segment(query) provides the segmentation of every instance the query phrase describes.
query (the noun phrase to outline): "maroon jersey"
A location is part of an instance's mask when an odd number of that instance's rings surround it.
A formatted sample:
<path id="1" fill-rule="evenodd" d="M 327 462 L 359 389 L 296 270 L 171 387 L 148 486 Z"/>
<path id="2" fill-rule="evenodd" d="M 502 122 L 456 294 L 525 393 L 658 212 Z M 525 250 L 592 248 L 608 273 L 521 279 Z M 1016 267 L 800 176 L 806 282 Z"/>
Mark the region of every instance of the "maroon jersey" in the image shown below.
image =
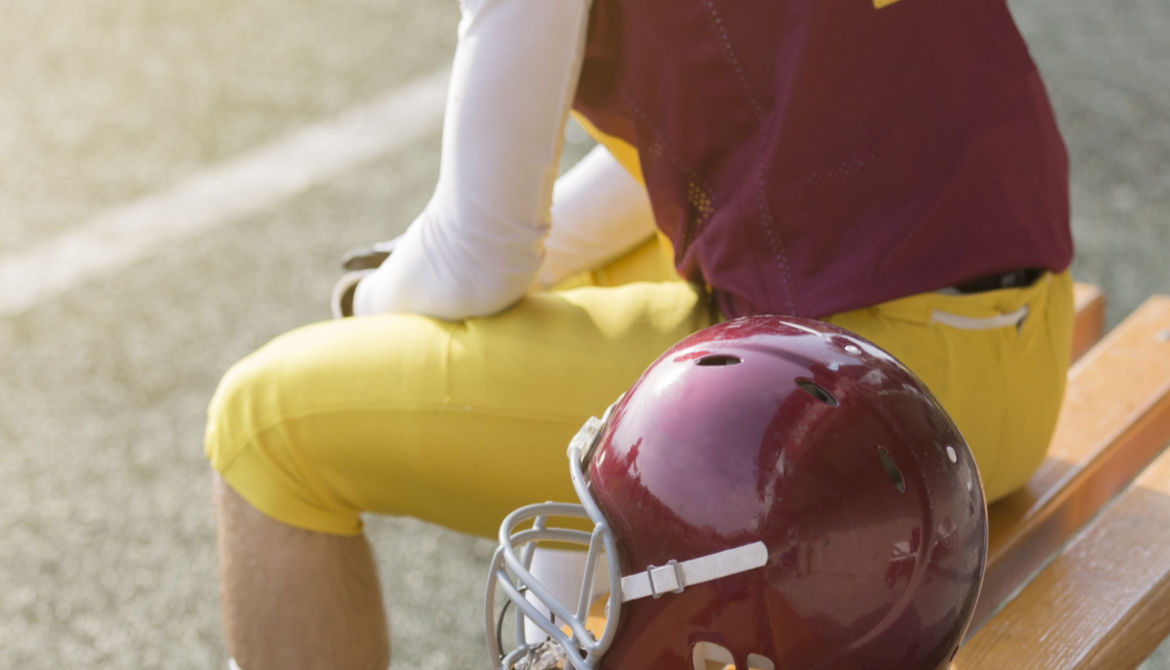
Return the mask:
<path id="1" fill-rule="evenodd" d="M 1067 155 L 1040 78 L 1003 0 L 595 0 L 576 107 L 602 130 L 631 142 L 638 150 L 658 225 L 673 240 L 679 272 L 711 286 L 726 316 L 760 313 L 824 316 L 1015 269 L 1041 267 L 1059 272 L 1071 262 Z"/>

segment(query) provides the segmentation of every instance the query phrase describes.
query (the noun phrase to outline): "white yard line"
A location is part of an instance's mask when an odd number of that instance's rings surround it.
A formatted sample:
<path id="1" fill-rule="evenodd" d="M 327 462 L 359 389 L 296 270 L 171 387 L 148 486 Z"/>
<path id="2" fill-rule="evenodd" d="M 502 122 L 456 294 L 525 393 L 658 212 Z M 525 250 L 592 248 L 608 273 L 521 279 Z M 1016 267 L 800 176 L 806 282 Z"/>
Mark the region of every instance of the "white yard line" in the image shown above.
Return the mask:
<path id="1" fill-rule="evenodd" d="M 167 189 L 146 196 L 106 212 L 88 222 L 20 252 L 0 256 L 0 316 L 15 314 L 98 276 L 112 273 L 148 255 L 153 250 L 265 209 L 357 165 L 402 148 L 440 129 L 450 71 L 444 69 L 397 88 L 374 102 L 348 110 L 334 119 L 302 128 L 291 135 L 226 162 L 208 168 Z"/>

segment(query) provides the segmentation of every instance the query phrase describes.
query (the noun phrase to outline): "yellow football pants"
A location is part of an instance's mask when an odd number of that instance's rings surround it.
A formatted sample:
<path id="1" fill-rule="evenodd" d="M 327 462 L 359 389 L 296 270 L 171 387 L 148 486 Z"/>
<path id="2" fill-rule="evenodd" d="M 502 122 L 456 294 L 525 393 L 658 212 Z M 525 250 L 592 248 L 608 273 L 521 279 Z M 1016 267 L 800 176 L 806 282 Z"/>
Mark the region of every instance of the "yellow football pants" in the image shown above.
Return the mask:
<path id="1" fill-rule="evenodd" d="M 565 453 L 568 442 L 586 417 L 600 414 L 656 356 L 683 337 L 720 320 L 702 288 L 677 279 L 657 241 L 653 241 L 606 268 L 571 279 L 562 290 L 534 293 L 499 315 L 453 323 L 404 314 L 352 318 L 309 325 L 281 336 L 229 369 L 211 402 L 205 449 L 213 466 L 252 506 L 285 524 L 344 536 L 361 532 L 360 513 L 409 515 L 471 533 L 494 537 L 503 516 L 520 505 L 548 500 L 574 500 Z M 1071 280 L 1066 274 L 1044 276 L 1032 287 L 958 296 L 926 293 L 828 319 L 871 340 L 903 360 L 934 391 L 971 444 L 990 500 L 1021 486 L 1042 459 L 1054 427 L 1068 365 L 1073 314 Z"/>

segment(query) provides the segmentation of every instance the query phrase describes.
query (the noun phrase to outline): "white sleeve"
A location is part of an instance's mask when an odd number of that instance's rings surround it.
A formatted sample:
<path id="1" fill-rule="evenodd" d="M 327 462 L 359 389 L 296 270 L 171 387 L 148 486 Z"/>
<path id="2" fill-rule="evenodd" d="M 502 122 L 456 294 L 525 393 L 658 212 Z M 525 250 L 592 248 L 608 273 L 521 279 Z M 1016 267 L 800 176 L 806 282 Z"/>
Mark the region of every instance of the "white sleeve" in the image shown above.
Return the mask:
<path id="1" fill-rule="evenodd" d="M 656 228 L 648 196 L 643 185 L 630 175 L 604 146 L 599 145 L 572 168 L 557 180 L 553 196 L 551 231 L 545 243 L 546 256 L 538 274 L 540 285 L 547 287 L 576 272 L 596 267 L 630 249 L 647 239 Z"/>
<path id="2" fill-rule="evenodd" d="M 433 197 L 383 265 L 359 284 L 354 301 L 354 313 L 411 312 L 452 320 L 494 313 L 517 301 L 530 286 L 543 260 L 542 242 L 550 223 L 550 208 L 565 123 L 580 73 L 591 0 L 461 0 L 462 17 L 445 115 L 440 173 Z"/>

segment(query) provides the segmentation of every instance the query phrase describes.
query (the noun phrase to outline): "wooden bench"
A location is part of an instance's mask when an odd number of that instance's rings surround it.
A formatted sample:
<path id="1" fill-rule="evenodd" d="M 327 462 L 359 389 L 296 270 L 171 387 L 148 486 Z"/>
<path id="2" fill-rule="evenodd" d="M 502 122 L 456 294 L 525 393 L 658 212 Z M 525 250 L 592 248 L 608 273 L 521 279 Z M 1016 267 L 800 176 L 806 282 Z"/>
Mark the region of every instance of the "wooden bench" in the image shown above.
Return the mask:
<path id="1" fill-rule="evenodd" d="M 1078 285 L 1078 317 L 1073 354 L 1085 354 L 1071 367 L 1064 407 L 1048 457 L 1024 489 L 991 506 L 988 567 L 971 634 L 952 663 L 954 670 L 996 669 L 1131 668 L 1142 662 L 1170 632 L 1170 452 L 1162 454 L 1170 440 L 1170 297 L 1152 297 L 1099 342 L 1104 300 L 1092 287 Z"/>

